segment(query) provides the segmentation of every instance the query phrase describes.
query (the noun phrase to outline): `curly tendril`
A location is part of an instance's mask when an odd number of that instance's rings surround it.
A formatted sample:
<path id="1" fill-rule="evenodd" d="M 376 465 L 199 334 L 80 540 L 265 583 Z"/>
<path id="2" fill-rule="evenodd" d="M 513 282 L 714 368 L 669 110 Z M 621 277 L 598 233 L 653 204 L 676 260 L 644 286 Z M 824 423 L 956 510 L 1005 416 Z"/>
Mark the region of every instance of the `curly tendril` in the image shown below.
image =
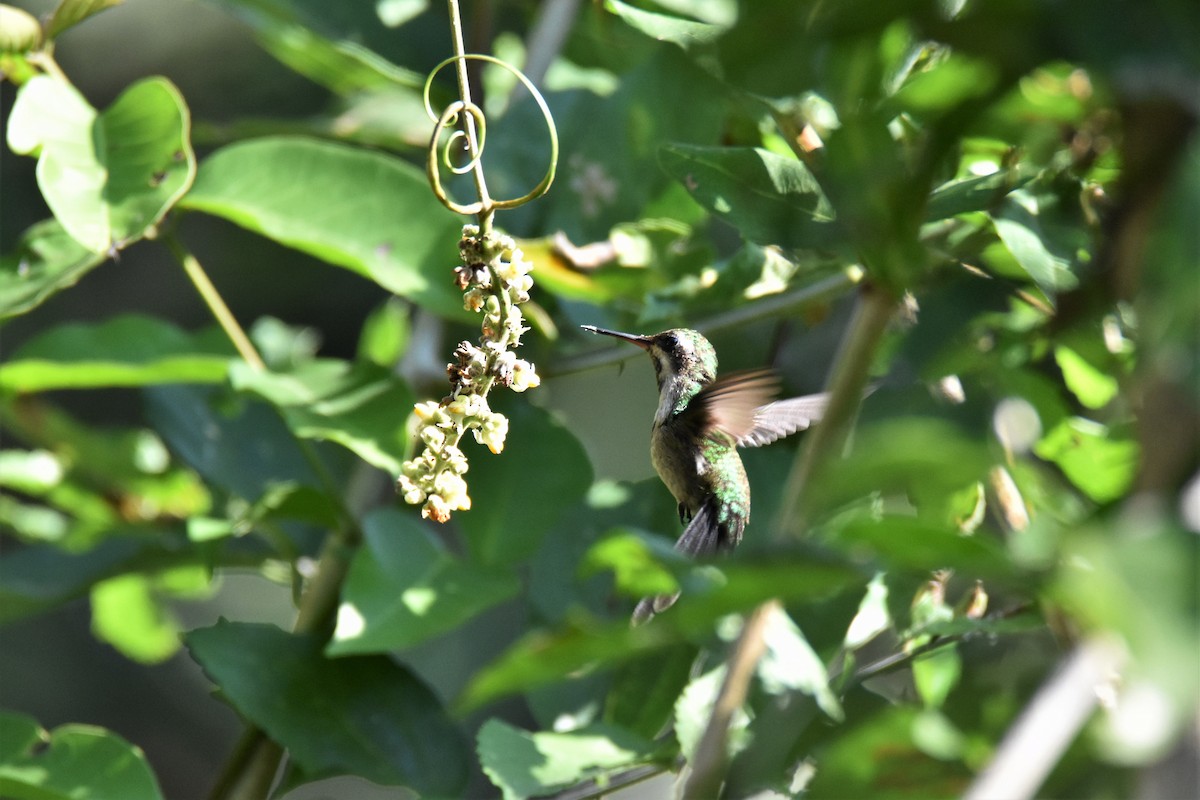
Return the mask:
<path id="1" fill-rule="evenodd" d="M 514 208 L 536 199 L 547 192 L 554 179 L 559 151 L 557 132 L 552 116 L 544 98 L 529 79 L 517 68 L 492 56 L 481 54 L 463 54 L 448 57 L 432 70 L 424 85 L 423 97 L 426 113 L 435 124 L 431 139 L 426 163 L 428 179 L 435 194 L 443 205 L 459 214 L 488 216 L 496 210 Z M 486 196 L 471 204 L 460 204 L 450 199 L 441 182 L 439 159 L 453 174 L 465 174 L 480 166 L 486 140 L 486 121 L 483 111 L 475 103 L 461 99 L 453 102 L 439 115 L 434 112 L 430 100 L 430 92 L 433 80 L 442 69 L 461 60 L 477 60 L 495 64 L 511 72 L 531 94 L 541 111 L 549 133 L 551 150 L 548 169 L 540 182 L 528 193 L 518 198 L 497 200 Z M 478 129 L 477 140 L 472 147 L 466 133 L 461 130 L 454 131 L 441 148 L 438 143 L 445 131 L 458 125 L 463 113 L 471 117 Z M 459 142 L 467 142 L 470 158 L 466 163 L 456 166 L 452 165 L 452 150 Z"/>
<path id="2" fill-rule="evenodd" d="M 495 455 L 503 450 L 509 427 L 508 418 L 490 408 L 487 395 L 498 386 L 521 392 L 539 386 L 540 379 L 533 364 L 515 355 L 527 328 L 519 306 L 530 300 L 532 266 L 513 238 L 492 229 L 491 220 L 495 210 L 517 207 L 546 193 L 553 180 L 558 156 L 557 132 L 544 98 L 520 71 L 491 56 L 463 54 L 456 0 L 449 0 L 457 53 L 433 69 L 424 86 L 424 108 L 436 125 L 428 148 L 427 173 L 433 192 L 444 205 L 456 213 L 478 216 L 478 224 L 465 224 L 459 244 L 461 263 L 454 270 L 454 283 L 463 293 L 464 308 L 482 316 L 479 342 L 460 341 L 446 370 L 452 391 L 439 401 L 425 401 L 414 406 L 415 437 L 422 450 L 404 463 L 395 488 L 408 504 L 422 504 L 422 517 L 445 523 L 454 511 L 470 509 L 471 501 L 465 476 L 469 467 L 467 455 L 459 446 L 468 432 Z M 487 135 L 483 110 L 471 101 L 465 66 L 467 58 L 495 63 L 514 73 L 540 106 L 550 132 L 551 163 L 541 182 L 528 194 L 512 200 L 493 200 L 488 193 L 481 159 Z M 453 63 L 458 66 L 460 97 L 435 117 L 429 101 L 430 86 L 438 71 Z M 474 173 L 479 201 L 466 205 L 455 203 L 445 192 L 440 179 L 439 148 L 443 165 L 454 174 Z M 469 155 L 468 163 L 454 167 L 451 160 L 452 148 L 464 146 Z M 461 129 L 451 132 L 443 149 L 438 147 L 444 131 L 461 124 Z"/>

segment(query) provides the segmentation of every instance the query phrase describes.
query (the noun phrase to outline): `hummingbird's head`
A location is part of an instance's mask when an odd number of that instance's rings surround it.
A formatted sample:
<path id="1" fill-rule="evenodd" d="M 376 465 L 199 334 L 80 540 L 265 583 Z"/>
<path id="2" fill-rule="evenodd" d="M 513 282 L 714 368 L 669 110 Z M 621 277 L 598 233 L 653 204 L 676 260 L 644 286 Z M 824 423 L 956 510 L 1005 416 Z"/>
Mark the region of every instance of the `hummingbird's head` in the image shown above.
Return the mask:
<path id="1" fill-rule="evenodd" d="M 594 333 L 615 337 L 639 346 L 649 353 L 653 361 L 660 390 L 664 387 L 682 382 L 696 387 L 695 391 L 716 379 L 717 359 L 714 348 L 704 336 L 695 330 L 684 328 L 671 329 L 654 335 L 641 335 L 618 332 L 592 326 L 584 325 L 584 329 Z"/>

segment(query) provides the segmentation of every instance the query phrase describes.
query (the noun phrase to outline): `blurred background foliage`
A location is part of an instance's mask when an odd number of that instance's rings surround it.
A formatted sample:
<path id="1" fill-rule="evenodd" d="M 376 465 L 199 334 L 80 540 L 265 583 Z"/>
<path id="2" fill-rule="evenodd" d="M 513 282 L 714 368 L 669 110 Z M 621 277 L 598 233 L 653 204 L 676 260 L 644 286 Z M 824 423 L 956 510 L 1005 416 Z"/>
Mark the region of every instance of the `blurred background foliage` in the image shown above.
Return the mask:
<path id="1" fill-rule="evenodd" d="M 642 796 L 666 796 L 675 772 L 717 765 L 724 797 L 919 797 L 1002 796 L 1182 797 L 1197 784 L 1200 276 L 1200 11 L 1194 2 L 911 0 L 896 3 L 703 0 L 465 2 L 467 48 L 519 65 L 545 93 L 563 149 L 550 195 L 496 218 L 537 267 L 523 350 L 544 378 L 538 390 L 494 401 L 512 425 L 502 455 L 467 442 L 472 509 L 437 527 L 393 496 L 413 401 L 442 396 L 454 342 L 477 337 L 452 282 L 461 220 L 436 203 L 421 172 L 431 127 L 420 102 L 425 73 L 452 52 L 446 7 L 422 0 L 139 2 L 62 1 L 0 7 L 5 148 L 0 236 L 0 488 L 0 795 L 24 797 L 260 796 L 286 749 L 276 797 L 577 796 L 650 778 Z M 676 510 L 647 458 L 655 387 L 645 357 L 580 335 L 580 323 L 648 333 L 683 325 L 711 336 L 724 371 L 772 365 L 790 395 L 819 391 L 835 368 L 873 381 L 846 446 L 798 485 L 796 441 L 745 452 L 755 517 L 737 554 L 706 565 L 675 556 Z M 545 172 L 549 140 L 534 101 L 505 71 L 472 63 L 476 97 L 489 116 L 485 169 L 494 196 L 521 195 Z M 763 652 L 718 758 L 700 746 L 745 614 L 772 597 L 783 602 L 757 632 Z M 679 605 L 636 630 L 626 624 L 634 599 L 680 587 Z M 248 328 L 252 350 L 213 325 L 214 295 Z M 886 312 L 867 347 L 838 349 L 872 307 Z M 457 95 L 447 70 L 432 88 L 438 109 Z"/>

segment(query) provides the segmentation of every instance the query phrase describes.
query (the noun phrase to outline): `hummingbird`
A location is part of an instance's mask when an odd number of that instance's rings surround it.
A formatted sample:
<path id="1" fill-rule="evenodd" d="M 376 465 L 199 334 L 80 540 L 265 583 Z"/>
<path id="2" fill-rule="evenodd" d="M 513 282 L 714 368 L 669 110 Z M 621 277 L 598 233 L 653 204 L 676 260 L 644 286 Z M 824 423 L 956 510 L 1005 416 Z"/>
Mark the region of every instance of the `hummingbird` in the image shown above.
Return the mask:
<path id="1" fill-rule="evenodd" d="M 750 515 L 750 486 L 737 448 L 760 446 L 809 427 L 820 419 L 828 401 L 825 393 L 775 401 L 779 380 L 770 369 L 737 372 L 718 377 L 716 351 L 702 333 L 680 327 L 652 335 L 636 335 L 583 324 L 583 330 L 623 340 L 646 350 L 653 362 L 659 391 L 658 403 L 651 429 L 651 459 L 657 473 L 677 502 L 679 517 L 685 528 L 675 544 L 677 550 L 693 558 L 731 550 L 739 544 Z M 678 593 L 642 599 L 633 612 L 632 623 L 639 624 L 670 607 L 678 597 Z"/>

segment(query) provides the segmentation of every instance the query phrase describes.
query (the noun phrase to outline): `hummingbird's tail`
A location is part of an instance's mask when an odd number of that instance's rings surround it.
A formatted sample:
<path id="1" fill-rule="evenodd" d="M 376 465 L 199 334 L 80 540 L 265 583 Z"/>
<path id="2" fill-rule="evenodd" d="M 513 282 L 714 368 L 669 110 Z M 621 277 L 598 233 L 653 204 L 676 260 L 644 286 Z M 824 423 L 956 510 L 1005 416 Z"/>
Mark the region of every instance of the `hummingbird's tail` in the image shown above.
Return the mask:
<path id="1" fill-rule="evenodd" d="M 722 523 L 718 517 L 718 500 L 714 497 L 707 500 L 697 511 L 676 543 L 675 549 L 692 558 L 705 557 L 721 550 L 730 550 L 740 542 L 744 520 L 732 520 Z M 639 625 L 665 610 L 675 603 L 681 593 L 667 594 L 644 598 L 637 604 L 631 618 L 631 625 Z"/>

